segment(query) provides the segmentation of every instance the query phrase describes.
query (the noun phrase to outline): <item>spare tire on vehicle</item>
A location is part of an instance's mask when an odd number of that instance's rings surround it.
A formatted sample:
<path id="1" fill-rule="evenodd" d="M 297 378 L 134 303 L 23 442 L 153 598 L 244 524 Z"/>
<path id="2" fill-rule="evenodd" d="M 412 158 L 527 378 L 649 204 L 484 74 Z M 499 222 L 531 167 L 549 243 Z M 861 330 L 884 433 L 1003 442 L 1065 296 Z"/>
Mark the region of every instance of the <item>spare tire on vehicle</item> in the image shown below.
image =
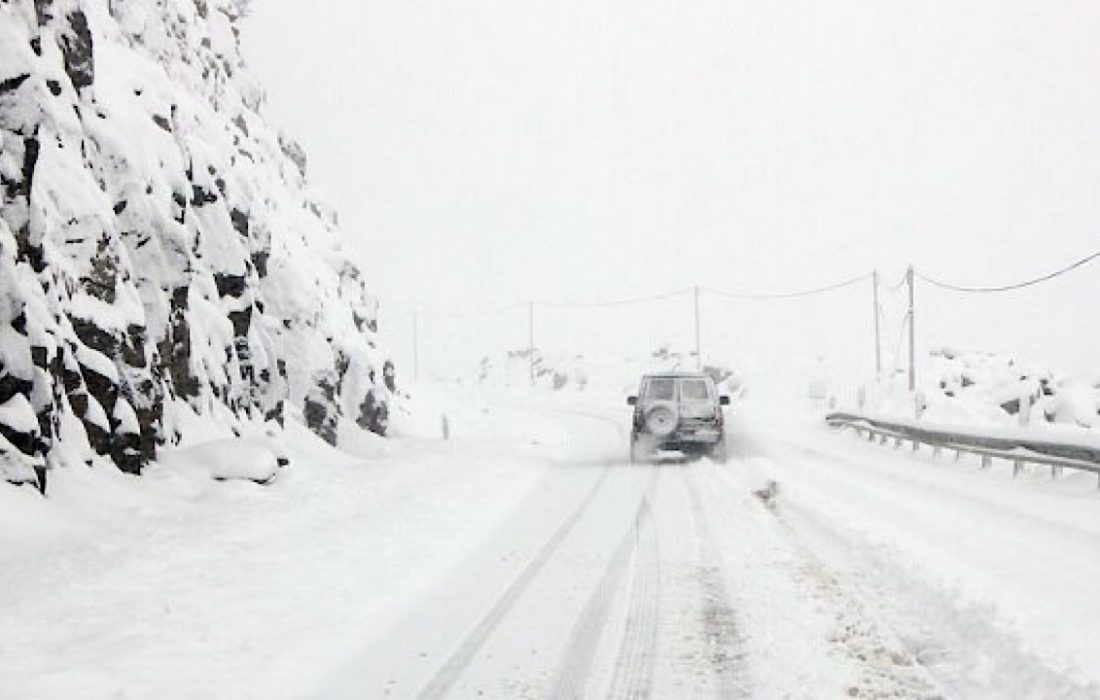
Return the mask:
<path id="1" fill-rule="evenodd" d="M 678 424 L 678 416 L 676 411 L 672 407 L 665 405 L 660 405 L 654 407 L 647 412 L 644 420 L 647 431 L 653 435 L 659 437 L 666 437 L 672 434 L 675 430 Z"/>

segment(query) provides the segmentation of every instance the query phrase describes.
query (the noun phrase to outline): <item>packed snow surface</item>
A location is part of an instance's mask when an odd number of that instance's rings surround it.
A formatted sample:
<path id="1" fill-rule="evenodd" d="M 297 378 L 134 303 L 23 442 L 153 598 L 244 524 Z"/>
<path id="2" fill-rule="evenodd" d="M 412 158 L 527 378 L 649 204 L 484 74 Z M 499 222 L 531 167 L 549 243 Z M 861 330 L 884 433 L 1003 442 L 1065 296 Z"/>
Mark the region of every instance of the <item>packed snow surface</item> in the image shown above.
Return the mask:
<path id="1" fill-rule="evenodd" d="M 236 454 L 232 436 L 168 452 L 140 478 L 102 469 L 58 469 L 48 499 L 29 488 L 0 484 L 0 687 L 6 697 L 201 697 L 706 697 L 1100 697 L 1100 597 L 1100 495 L 1093 475 L 1051 476 L 1039 469 L 1013 478 L 1010 470 L 875 445 L 826 429 L 816 415 L 741 400 L 728 410 L 731 456 L 726 463 L 672 459 L 634 466 L 626 463 L 629 410 L 623 403 L 574 393 L 492 390 L 478 394 L 423 387 L 394 420 L 392 441 L 363 432 L 338 452 L 291 420 L 284 451 L 290 463 L 270 485 L 211 481 L 203 466 Z"/>

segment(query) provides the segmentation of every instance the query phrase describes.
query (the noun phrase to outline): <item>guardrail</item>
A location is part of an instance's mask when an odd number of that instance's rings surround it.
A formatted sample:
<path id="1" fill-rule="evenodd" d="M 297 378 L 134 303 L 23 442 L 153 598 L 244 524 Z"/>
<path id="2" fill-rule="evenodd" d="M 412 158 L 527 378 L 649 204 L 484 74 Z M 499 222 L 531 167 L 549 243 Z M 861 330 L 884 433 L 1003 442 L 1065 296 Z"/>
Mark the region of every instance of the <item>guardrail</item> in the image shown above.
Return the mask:
<path id="1" fill-rule="evenodd" d="M 896 449 L 909 442 L 915 452 L 923 445 L 932 446 L 934 455 L 945 449 L 956 451 L 956 459 L 965 453 L 980 455 L 982 468 L 991 467 L 993 458 L 1001 458 L 1012 463 L 1014 476 L 1020 474 L 1025 464 L 1038 464 L 1051 467 L 1051 477 L 1056 478 L 1064 468 L 1096 473 L 1100 489 L 1100 438 L 1094 445 L 1051 439 L 1038 439 L 1009 430 L 988 429 L 985 433 L 963 430 L 953 426 L 943 426 L 897 419 L 882 419 L 841 412 L 827 414 L 825 421 L 831 426 L 851 429 L 873 442 L 878 437 L 882 444 L 893 438 Z"/>

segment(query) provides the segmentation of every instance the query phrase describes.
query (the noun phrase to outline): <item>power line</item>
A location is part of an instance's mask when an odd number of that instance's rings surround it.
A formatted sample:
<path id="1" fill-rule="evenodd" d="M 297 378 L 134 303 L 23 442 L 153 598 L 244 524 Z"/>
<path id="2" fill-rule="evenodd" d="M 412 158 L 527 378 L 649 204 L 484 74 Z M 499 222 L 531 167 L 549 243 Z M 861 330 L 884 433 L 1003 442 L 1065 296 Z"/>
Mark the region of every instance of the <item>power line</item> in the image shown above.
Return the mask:
<path id="1" fill-rule="evenodd" d="M 420 311 L 416 309 L 410 309 L 387 312 L 394 318 L 410 317 L 418 314 L 421 316 L 441 318 L 453 318 L 458 319 L 489 316 L 508 312 L 526 307 L 527 302 L 514 302 L 482 309 L 470 309 L 454 311 L 448 311 L 437 309 L 432 309 Z"/>
<path id="2" fill-rule="evenodd" d="M 685 287 L 661 293 L 642 296 L 601 301 L 571 301 L 545 300 L 529 302 L 514 302 L 489 308 L 457 311 L 431 310 L 420 311 L 420 315 L 434 317 L 463 318 L 487 316 L 503 313 L 530 306 L 549 308 L 604 308 L 640 304 L 683 296 L 696 290 L 728 298 L 750 300 L 767 300 L 796 298 L 825 293 L 870 280 L 873 273 L 866 274 L 827 286 L 811 289 L 779 293 L 746 293 L 725 291 L 707 287 Z M 387 311 L 391 317 L 399 317 L 411 316 L 417 313 L 415 308 L 397 311 Z M 387 314 L 386 310 L 380 310 L 381 314 Z M 398 302 L 398 305 L 412 306 Z"/>
<path id="3" fill-rule="evenodd" d="M 969 293 L 997 293 L 1029 287 L 1054 279 L 1100 258 L 1100 250 L 1091 254 L 1053 272 L 1021 282 L 996 286 L 971 286 L 952 284 L 915 271 L 915 277 L 934 286 L 953 291 Z M 698 287 L 700 291 L 731 299 L 754 300 L 778 300 L 804 297 L 831 292 L 872 279 L 873 273 L 865 274 L 833 284 L 815 288 L 789 292 L 769 293 L 744 292 L 721 290 L 709 287 Z M 533 302 L 535 306 L 554 308 L 602 308 L 638 304 L 678 297 L 693 291 L 695 287 L 685 287 L 662 293 L 604 301 L 573 301 L 543 300 Z M 455 311 L 429 310 L 420 312 L 427 316 L 461 318 L 485 316 L 507 312 L 527 306 L 529 302 L 515 302 L 485 309 Z M 887 292 L 897 292 L 905 286 L 907 276 L 903 275 L 896 284 L 880 286 Z M 401 317 L 413 315 L 414 310 L 393 311 L 388 309 L 380 309 L 380 313 Z M 397 302 L 397 306 L 412 306 L 412 304 Z"/>
<path id="4" fill-rule="evenodd" d="M 946 283 L 919 273 L 916 274 L 921 280 L 937 287 L 953 291 L 969 293 L 993 293 L 1009 291 L 1028 287 L 1048 281 L 1065 274 L 1100 258 L 1100 250 L 1089 255 L 1053 272 L 1021 282 L 1006 285 L 981 287 L 975 286 L 964 286 Z"/>
<path id="5" fill-rule="evenodd" d="M 598 302 L 594 301 L 581 302 L 559 301 L 534 301 L 535 306 L 565 308 L 597 308 L 630 305 L 673 298 L 694 291 L 692 286 L 662 293 L 639 297 L 621 299 Z"/>
<path id="6" fill-rule="evenodd" d="M 514 302 L 489 308 L 477 310 L 472 310 L 457 312 L 431 311 L 427 313 L 433 316 L 452 318 L 463 318 L 480 317 L 500 314 L 510 312 L 524 308 L 528 305 L 523 302 Z"/>
<path id="7" fill-rule="evenodd" d="M 553 308 L 598 308 L 631 305 L 677 297 L 692 291 L 694 287 L 686 287 L 672 291 L 644 296 L 603 301 L 568 301 L 548 300 L 525 302 L 514 302 L 483 309 L 475 309 L 455 311 L 447 311 L 439 309 L 420 311 L 422 315 L 435 317 L 462 318 L 493 315 L 531 306 Z M 393 317 L 411 316 L 416 313 L 416 308 L 387 312 Z M 412 304 L 400 304 L 408 307 Z"/>
<path id="8" fill-rule="evenodd" d="M 422 312 L 426 315 L 457 318 L 489 315 L 509 311 L 532 304 L 536 307 L 553 308 L 603 308 L 639 304 L 679 297 L 697 290 L 726 298 L 748 300 L 772 300 L 797 298 L 830 292 L 870 280 L 874 273 L 866 273 L 859 276 L 837 283 L 821 287 L 790 292 L 772 293 L 751 293 L 726 291 L 708 287 L 685 287 L 661 293 L 642 296 L 601 301 L 576 301 L 542 300 L 530 302 L 515 302 L 487 309 L 460 312 L 430 311 Z M 398 315 L 411 315 L 413 311 L 404 311 Z"/>
<path id="9" fill-rule="evenodd" d="M 873 272 L 864 274 L 838 283 L 816 288 L 782 293 L 753 293 L 731 292 L 702 287 L 700 289 L 709 293 L 727 298 L 747 300 L 772 300 L 805 297 L 829 292 L 864 282 L 872 278 Z"/>

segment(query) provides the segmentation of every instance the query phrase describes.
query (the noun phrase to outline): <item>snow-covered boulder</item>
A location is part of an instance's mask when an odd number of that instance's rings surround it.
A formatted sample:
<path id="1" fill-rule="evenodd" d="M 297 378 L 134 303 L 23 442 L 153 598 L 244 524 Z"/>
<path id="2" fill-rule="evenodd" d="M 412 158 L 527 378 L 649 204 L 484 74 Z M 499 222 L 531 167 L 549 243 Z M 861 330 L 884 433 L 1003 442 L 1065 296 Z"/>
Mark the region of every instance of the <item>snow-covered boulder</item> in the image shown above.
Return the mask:
<path id="1" fill-rule="evenodd" d="M 115 0 L 5 0 L 0 3 L 0 363 L 0 407 L 22 396 L 20 407 L 0 414 L 0 434 L 34 463 L 109 460 L 127 472 L 138 473 L 167 439 L 165 412 L 182 401 L 200 415 L 221 404 L 242 420 L 283 420 L 285 401 L 303 408 L 319 376 L 333 383 L 326 422 L 361 419 L 344 407 L 387 400 L 376 343 L 376 305 L 357 269 L 341 251 L 336 216 L 312 196 L 306 184 L 306 156 L 293 140 L 270 127 L 263 115 L 263 93 L 242 62 L 237 39 L 247 0 Z M 57 451 L 62 425 L 76 425 L 82 434 L 73 449 Z M 32 435 L 5 421 L 26 421 L 28 405 L 39 427 Z M 344 382 L 349 366 L 358 373 L 353 381 Z"/>
<path id="2" fill-rule="evenodd" d="M 1090 430 L 1100 427 L 1100 383 L 1094 379 L 1062 374 L 1042 365 L 1024 362 L 1004 354 L 959 350 L 951 348 L 934 348 L 925 359 L 918 374 L 923 402 L 922 420 L 939 424 L 966 427 L 990 426 L 1019 427 L 1022 422 L 1033 429 Z M 886 416 L 912 417 L 915 409 L 903 375 L 884 379 L 871 387 L 868 409 Z"/>
<path id="3" fill-rule="evenodd" d="M 167 451 L 162 460 L 166 468 L 193 476 L 199 472 L 219 481 L 245 480 L 268 485 L 276 479 L 280 470 L 288 463 L 285 453 L 275 440 L 264 436 L 252 436 L 220 440 L 213 440 L 188 448 Z"/>

